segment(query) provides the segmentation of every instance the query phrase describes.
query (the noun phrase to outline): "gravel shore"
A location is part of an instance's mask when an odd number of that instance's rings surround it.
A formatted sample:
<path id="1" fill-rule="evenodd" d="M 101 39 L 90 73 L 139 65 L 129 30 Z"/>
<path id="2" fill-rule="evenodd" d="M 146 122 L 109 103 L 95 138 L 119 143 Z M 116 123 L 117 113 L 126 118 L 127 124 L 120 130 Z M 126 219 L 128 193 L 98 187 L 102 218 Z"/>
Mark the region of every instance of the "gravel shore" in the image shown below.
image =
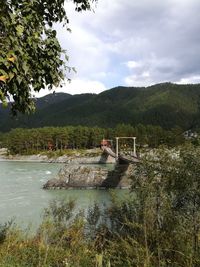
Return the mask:
<path id="1" fill-rule="evenodd" d="M 38 162 L 43 163 L 41 162 L 52 163 L 65 163 L 84 164 L 88 164 L 109 163 L 114 163 L 116 159 L 112 158 L 109 158 L 104 155 L 97 155 L 93 154 L 92 156 L 92 150 L 90 151 L 91 153 L 89 153 L 85 155 L 80 155 L 79 153 L 72 155 L 66 155 L 55 157 L 47 157 L 49 156 L 43 154 L 31 155 L 18 155 L 20 154 L 14 155 L 10 155 L 7 153 L 7 149 L 1 147 L 0 152 L 0 161 L 12 161 L 33 162 Z"/>

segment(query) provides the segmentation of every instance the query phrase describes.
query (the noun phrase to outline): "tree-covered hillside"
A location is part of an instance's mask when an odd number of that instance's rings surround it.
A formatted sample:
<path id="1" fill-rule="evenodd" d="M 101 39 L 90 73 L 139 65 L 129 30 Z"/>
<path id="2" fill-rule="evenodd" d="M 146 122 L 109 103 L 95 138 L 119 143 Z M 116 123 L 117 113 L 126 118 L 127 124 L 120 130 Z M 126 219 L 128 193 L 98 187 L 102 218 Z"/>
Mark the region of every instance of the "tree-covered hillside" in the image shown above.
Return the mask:
<path id="1" fill-rule="evenodd" d="M 9 131 L 11 128 L 22 127 L 64 126 L 69 125 L 99 126 L 102 127 L 113 127 L 120 123 L 124 123 L 134 125 L 141 123 L 145 125 L 158 125 L 167 129 L 179 126 L 185 129 L 199 127 L 200 123 L 199 117 L 200 113 L 200 84 L 190 85 L 180 85 L 169 83 L 164 83 L 148 87 L 136 88 L 138 87 L 118 87 L 105 91 L 99 95 L 91 94 L 72 95 L 64 94 L 57 94 L 46 96 L 37 100 L 37 111 L 31 115 L 23 115 L 13 118 L 9 115 L 7 110 L 0 108 L 0 131 Z"/>

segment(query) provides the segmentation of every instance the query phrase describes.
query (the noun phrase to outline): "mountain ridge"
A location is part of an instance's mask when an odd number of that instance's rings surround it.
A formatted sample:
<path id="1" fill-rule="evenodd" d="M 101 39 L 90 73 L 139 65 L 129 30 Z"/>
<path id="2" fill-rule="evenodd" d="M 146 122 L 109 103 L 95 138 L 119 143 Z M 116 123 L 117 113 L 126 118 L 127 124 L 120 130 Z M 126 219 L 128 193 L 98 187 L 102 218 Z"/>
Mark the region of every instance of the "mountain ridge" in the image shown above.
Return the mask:
<path id="1" fill-rule="evenodd" d="M 99 94 L 85 94 L 73 95 L 62 93 L 56 93 L 45 96 L 36 100 L 36 113 L 29 115 L 20 115 L 13 119 L 9 114 L 0 108 L 0 131 L 7 131 L 12 128 L 21 127 L 29 128 L 33 127 L 54 126 L 77 125 L 94 126 L 109 127 L 113 127 L 120 123 L 124 123 L 134 125 L 140 124 L 145 124 L 159 125 L 167 129 L 178 126 L 184 129 L 200 126 L 200 84 L 194 84 L 182 85 L 170 83 L 163 83 L 145 87 L 130 87 L 120 86 L 109 89 Z"/>

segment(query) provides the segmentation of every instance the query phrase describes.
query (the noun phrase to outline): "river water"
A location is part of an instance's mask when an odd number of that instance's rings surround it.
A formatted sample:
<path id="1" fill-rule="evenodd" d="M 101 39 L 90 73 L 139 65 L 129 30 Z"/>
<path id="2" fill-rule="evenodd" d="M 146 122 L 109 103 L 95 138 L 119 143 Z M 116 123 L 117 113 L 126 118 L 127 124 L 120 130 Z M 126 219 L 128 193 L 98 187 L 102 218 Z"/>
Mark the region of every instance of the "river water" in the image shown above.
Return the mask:
<path id="1" fill-rule="evenodd" d="M 56 199 L 74 199 L 77 204 L 77 209 L 86 209 L 95 202 L 100 203 L 108 203 L 110 199 L 110 195 L 109 191 L 101 190 L 43 190 L 42 185 L 49 179 L 55 177 L 59 170 L 64 165 L 55 163 L 31 163 L 7 161 L 7 162 L 0 161 L 0 223 L 4 223 L 14 218 L 14 221 L 18 224 L 26 226 L 30 225 L 35 228 L 42 220 L 42 213 L 45 207 L 48 207 L 50 201 Z"/>

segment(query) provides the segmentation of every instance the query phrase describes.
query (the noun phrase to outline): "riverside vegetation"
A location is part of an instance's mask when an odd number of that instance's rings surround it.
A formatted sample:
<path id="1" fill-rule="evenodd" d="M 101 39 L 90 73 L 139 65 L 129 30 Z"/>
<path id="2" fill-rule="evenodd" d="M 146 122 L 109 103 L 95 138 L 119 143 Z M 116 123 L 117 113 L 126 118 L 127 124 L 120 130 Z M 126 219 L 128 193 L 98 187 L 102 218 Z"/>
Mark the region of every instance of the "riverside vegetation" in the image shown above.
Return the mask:
<path id="1" fill-rule="evenodd" d="M 71 201 L 67 203 L 63 201 L 51 203 L 49 208 L 45 210 L 43 222 L 35 234 L 31 235 L 8 223 L 1 226 L 0 235 L 0 266 L 6 267 L 17 266 L 23 267 L 28 266 L 39 266 L 43 267 L 56 266 L 62 267 L 67 266 L 76 267 L 81 266 L 94 267 L 110 266 L 123 267 L 154 267 L 160 266 L 165 267 L 169 266 L 178 267 L 195 267 L 200 266 L 200 187 L 200 148 L 189 144 L 180 146 L 176 153 L 171 154 L 169 150 L 157 149 L 153 156 L 149 154 L 143 157 L 141 164 L 137 165 L 132 177 L 132 189 L 122 200 L 113 194 L 111 203 L 108 207 L 95 205 L 88 210 L 73 214 L 75 202 Z"/>

